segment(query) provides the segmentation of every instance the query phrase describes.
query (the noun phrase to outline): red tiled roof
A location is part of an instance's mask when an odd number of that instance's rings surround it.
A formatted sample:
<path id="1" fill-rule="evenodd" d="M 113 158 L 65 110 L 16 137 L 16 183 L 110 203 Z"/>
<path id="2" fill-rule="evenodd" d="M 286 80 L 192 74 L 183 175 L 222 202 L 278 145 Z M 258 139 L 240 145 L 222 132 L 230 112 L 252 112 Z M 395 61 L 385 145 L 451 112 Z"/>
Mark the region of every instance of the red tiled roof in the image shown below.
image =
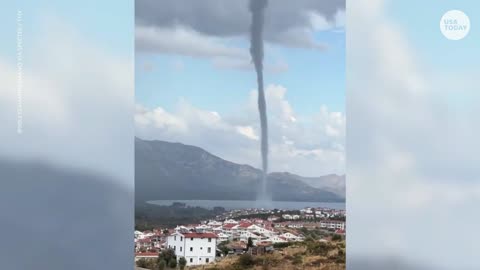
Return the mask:
<path id="1" fill-rule="evenodd" d="M 235 224 L 229 223 L 224 225 L 223 224 L 223 228 L 231 229 L 233 227 L 237 225 Z"/>
<path id="2" fill-rule="evenodd" d="M 138 239 L 138 242 L 141 243 L 151 243 L 152 242 L 150 238 L 145 238 L 143 239 Z"/>
<path id="3" fill-rule="evenodd" d="M 239 227 L 243 228 L 247 228 L 251 226 L 252 225 L 254 224 L 251 223 L 243 222 L 239 224 Z"/>
<path id="4" fill-rule="evenodd" d="M 319 221 L 322 223 L 326 223 L 330 224 L 334 223 L 338 224 L 342 224 L 346 223 L 344 221 L 330 220 L 323 220 Z"/>
<path id="5" fill-rule="evenodd" d="M 229 246 L 228 244 L 229 248 L 236 249 L 244 249 L 246 248 L 246 244 L 239 242 L 235 243 L 231 243 Z"/>
<path id="6" fill-rule="evenodd" d="M 216 234 L 212 233 L 184 233 L 185 238 L 217 238 L 218 236 Z"/>
<path id="7" fill-rule="evenodd" d="M 146 252 L 142 253 L 135 253 L 136 258 L 138 256 L 146 256 L 150 257 L 151 256 L 158 256 L 159 253 L 153 252 Z"/>

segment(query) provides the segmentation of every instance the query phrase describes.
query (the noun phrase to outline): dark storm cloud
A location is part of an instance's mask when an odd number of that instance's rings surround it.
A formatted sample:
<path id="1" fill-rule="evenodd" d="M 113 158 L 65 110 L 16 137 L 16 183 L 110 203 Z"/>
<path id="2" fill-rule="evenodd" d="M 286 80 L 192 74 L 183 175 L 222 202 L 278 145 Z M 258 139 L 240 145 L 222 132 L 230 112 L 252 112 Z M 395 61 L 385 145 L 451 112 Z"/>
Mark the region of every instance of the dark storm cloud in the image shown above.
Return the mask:
<path id="1" fill-rule="evenodd" d="M 162 1 L 150 0 L 137 0 L 135 5 L 136 21 L 136 26 L 151 26 L 163 28 L 178 26 L 185 26 L 205 35 L 221 37 L 229 37 L 242 35 L 247 36 L 249 32 L 250 18 L 247 0 L 226 1 L 222 0 L 204 0 L 200 1 L 182 0 L 166 0 Z M 270 3 L 265 15 L 265 24 L 264 28 L 265 38 L 268 42 L 280 43 L 288 46 L 312 48 L 312 40 L 308 38 L 308 33 L 301 30 L 311 27 L 308 12 L 314 12 L 325 17 L 328 21 L 333 22 L 336 12 L 345 10 L 345 0 L 298 0 L 294 1 L 286 0 L 277 0 Z"/>

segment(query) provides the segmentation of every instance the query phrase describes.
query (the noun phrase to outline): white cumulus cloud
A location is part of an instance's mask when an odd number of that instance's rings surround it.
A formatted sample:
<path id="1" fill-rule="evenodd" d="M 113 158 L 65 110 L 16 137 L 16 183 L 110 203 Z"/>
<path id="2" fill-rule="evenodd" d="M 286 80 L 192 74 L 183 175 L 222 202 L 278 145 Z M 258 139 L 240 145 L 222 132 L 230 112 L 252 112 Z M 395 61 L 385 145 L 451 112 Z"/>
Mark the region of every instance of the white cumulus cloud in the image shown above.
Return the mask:
<path id="1" fill-rule="evenodd" d="M 257 167 L 261 164 L 259 139 L 261 134 L 258 117 L 257 100 L 257 90 L 252 90 L 250 94 L 237 109 L 235 114 L 228 114 L 222 115 L 215 111 L 199 108 L 184 99 L 180 99 L 174 110 L 168 111 L 161 107 L 149 109 L 137 104 L 135 119 L 137 136 L 146 139 L 156 139 L 170 141 L 177 141 L 198 146 L 228 160 Z M 268 107 L 269 127 L 270 161 L 272 171 L 287 171 L 307 176 L 318 176 L 331 173 L 344 173 L 345 153 L 344 143 L 345 135 L 345 116 L 339 112 L 330 112 L 326 106 L 319 106 L 318 113 L 310 116 L 298 115 L 286 98 L 287 89 L 280 85 L 267 85 L 266 90 L 266 96 Z"/>

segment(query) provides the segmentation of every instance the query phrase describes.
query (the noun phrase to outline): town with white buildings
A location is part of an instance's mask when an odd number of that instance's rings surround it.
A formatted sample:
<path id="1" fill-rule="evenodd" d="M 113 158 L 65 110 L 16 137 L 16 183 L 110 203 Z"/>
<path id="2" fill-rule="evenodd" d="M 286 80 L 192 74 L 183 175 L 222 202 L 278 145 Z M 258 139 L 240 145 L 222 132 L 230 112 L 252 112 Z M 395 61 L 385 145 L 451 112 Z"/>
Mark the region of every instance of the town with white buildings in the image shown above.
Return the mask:
<path id="1" fill-rule="evenodd" d="M 213 220 L 203 221 L 199 224 L 179 225 L 174 228 L 160 228 L 149 231 L 135 231 L 135 259 L 156 259 L 161 251 L 167 249 L 173 250 L 178 260 L 182 257 L 186 259 L 186 266 L 208 264 L 225 256 L 250 252 L 254 255 L 271 251 L 280 243 L 303 241 L 308 237 L 304 234 L 310 230 L 325 231 L 326 235 L 345 235 L 345 211 L 321 208 L 306 208 L 298 211 L 253 209 L 241 210 L 232 210 Z M 249 216 L 261 215 L 265 218 L 254 217 L 244 218 Z M 327 236 L 319 241 L 329 241 Z"/>

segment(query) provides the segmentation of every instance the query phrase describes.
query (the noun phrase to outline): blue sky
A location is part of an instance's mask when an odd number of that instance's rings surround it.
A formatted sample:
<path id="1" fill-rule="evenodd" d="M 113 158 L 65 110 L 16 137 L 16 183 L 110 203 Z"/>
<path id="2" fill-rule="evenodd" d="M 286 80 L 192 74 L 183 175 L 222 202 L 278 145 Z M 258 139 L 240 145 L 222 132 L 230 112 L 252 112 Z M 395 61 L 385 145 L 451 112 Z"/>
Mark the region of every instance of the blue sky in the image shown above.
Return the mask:
<path id="1" fill-rule="evenodd" d="M 36 1 L 20 0 L 18 1 L 6 1 L 2 6 L 0 14 L 6 21 L 11 20 L 12 24 L 1 24 L 0 29 L 3 36 L 15 35 L 15 28 L 16 18 L 16 12 L 20 9 L 23 13 L 23 21 L 25 28 L 25 38 L 30 34 L 35 34 L 34 28 L 27 27 L 37 25 L 47 17 L 53 16 L 61 18 L 65 18 L 64 23 L 75 26 L 76 31 L 87 35 L 101 46 L 115 52 L 127 54 L 132 54 L 133 34 L 133 24 L 134 18 L 132 18 L 133 1 L 121 0 L 123 1 L 111 1 L 113 0 L 99 1 L 89 0 L 78 2 L 56 0 L 48 1 Z M 7 42 L 2 42 L 1 47 L 6 46 L 10 49 L 16 47 L 10 47 Z"/>
<path id="2" fill-rule="evenodd" d="M 479 269 L 475 244 L 479 242 L 478 221 L 470 214 L 475 212 L 480 198 L 478 162 L 478 92 L 479 28 L 480 4 L 476 1 L 382 1 L 356 0 L 349 6 L 348 81 L 348 183 L 347 187 L 349 236 L 346 243 L 349 248 L 348 257 L 366 256 L 370 259 L 389 258 L 409 263 L 425 265 L 422 269 Z M 453 9 L 463 10 L 470 18 L 471 30 L 466 38 L 456 41 L 445 39 L 440 30 L 440 20 L 444 13 Z M 376 225 L 372 227 L 372 220 L 376 220 Z M 369 62 L 368 69 L 363 68 Z"/>
<path id="3" fill-rule="evenodd" d="M 135 78 L 137 111 L 135 117 L 136 135 L 142 138 L 181 142 L 198 146 L 227 160 L 259 167 L 259 144 L 260 128 L 256 100 L 257 88 L 256 75 L 249 52 L 249 29 L 252 17 L 248 10 L 248 1 L 240 1 L 230 4 L 220 1 L 206 1 L 196 14 L 188 12 L 193 8 L 189 1 L 172 1 L 161 2 L 136 1 L 136 45 Z M 272 171 L 287 171 L 307 176 L 317 176 L 331 173 L 344 174 L 345 87 L 345 4 L 340 1 L 330 2 L 320 2 L 310 5 L 308 1 L 288 2 L 270 2 L 265 14 L 264 37 L 264 77 L 269 124 L 270 162 Z"/>
<path id="4" fill-rule="evenodd" d="M 404 33 L 415 48 L 416 54 L 428 67 L 428 72 L 438 80 L 438 85 L 434 85 L 439 93 L 447 95 L 451 110 L 462 110 L 469 106 L 473 106 L 474 97 L 478 97 L 479 94 L 471 80 L 480 61 L 480 55 L 477 48 L 480 43 L 480 2 L 471 0 L 462 1 L 436 1 L 434 5 L 429 1 L 419 1 L 412 6 L 410 1 L 388 1 L 388 15 L 404 28 Z M 439 30 L 439 22 L 444 13 L 454 9 L 460 10 L 469 16 L 471 27 L 469 34 L 463 39 L 453 42 L 445 38 Z M 452 88 L 458 88 L 452 93 L 442 88 L 446 84 Z"/>
<path id="5" fill-rule="evenodd" d="M 0 10 L 0 37 L 0 167 L 8 169 L 1 171 L 1 197 L 2 213 L 0 228 L 2 239 L 0 259 L 3 269 L 96 269 L 100 265 L 108 269 L 131 269 L 133 261 L 130 236 L 133 229 L 134 158 L 132 114 L 134 88 L 133 73 L 133 1 L 59 1 L 19 1 L 3 1 Z M 17 62 L 17 12 L 22 11 L 22 37 L 23 55 L 20 66 Z M 32 256 L 23 257 L 10 245 L 13 241 L 30 244 L 22 250 Z M 92 248 L 91 236 L 101 235 L 106 248 Z M 20 121 L 23 133 L 17 133 Z M 83 254 L 79 260 L 71 259 L 79 254 Z M 49 237 L 54 232 L 58 237 Z"/>
<path id="6" fill-rule="evenodd" d="M 386 15 L 390 17 L 403 27 L 404 33 L 416 50 L 416 54 L 420 56 L 423 61 L 427 61 L 436 70 L 448 70 L 452 72 L 464 69 L 467 70 L 477 67 L 480 59 L 480 54 L 478 54 L 478 46 L 480 39 L 480 22 L 478 18 L 480 17 L 480 2 L 471 0 L 465 0 L 463 1 L 437 1 L 433 5 L 431 1 L 419 1 L 412 5 L 410 1 L 390 1 L 387 3 L 388 9 Z M 461 10 L 469 16 L 471 27 L 469 34 L 463 39 L 455 42 L 446 39 L 439 30 L 439 22 L 444 13 L 454 9 Z"/>
<path id="7" fill-rule="evenodd" d="M 22 10 L 22 44 L 23 48 L 22 67 L 23 88 L 22 103 L 25 132 L 22 136 L 18 136 L 13 128 L 5 128 L 8 132 L 7 145 L 1 145 L 3 155 L 18 157 L 28 159 L 39 159 L 56 164 L 89 169 L 111 175 L 127 186 L 133 186 L 129 173 L 133 167 L 128 165 L 131 158 L 133 147 L 128 147 L 133 136 L 133 128 L 131 120 L 134 89 L 133 80 L 134 33 L 133 1 L 94 1 L 90 0 L 78 2 L 53 0 L 53 1 L 21 1 L 6 1 L 0 10 L 0 14 L 3 22 L 0 26 L 0 34 L 2 38 L 0 45 L 0 67 L 2 71 L 2 91 L 0 95 L 4 118 L 2 123 L 9 127 L 15 124 L 16 102 L 16 82 L 10 74 L 15 74 L 17 67 L 16 51 L 17 11 Z M 112 130 L 116 130 L 117 139 L 112 139 Z M 48 138 L 56 144 L 45 142 L 43 138 Z M 110 122 L 109 127 L 104 126 L 105 122 Z M 103 149 L 96 153 L 95 147 Z M 93 160 L 91 154 L 99 158 Z M 79 134 L 89 134 L 92 136 L 84 136 Z M 72 140 L 77 143 L 74 147 Z M 124 144 L 123 148 L 117 146 Z"/>
<path id="8" fill-rule="evenodd" d="M 181 96 L 198 106 L 221 112 L 228 112 L 241 101 L 245 100 L 251 90 L 257 88 L 254 70 L 239 70 L 214 67 L 208 60 L 173 54 L 156 54 L 137 52 L 136 57 L 136 102 L 150 108 L 161 106 L 171 110 Z M 329 44 L 329 48 L 322 52 L 314 50 L 294 48 L 287 48 L 276 45 L 266 45 L 266 58 L 279 58 L 288 65 L 288 70 L 284 72 L 265 72 L 265 84 L 280 84 L 289 89 L 287 96 L 295 110 L 303 114 L 310 114 L 316 112 L 321 104 L 325 104 L 334 111 L 344 112 L 345 104 L 345 32 L 328 31 L 315 34 L 316 39 L 325 43 Z M 244 48 L 248 48 L 249 44 L 244 39 L 239 45 Z M 145 72 L 145 65 L 150 65 L 152 69 Z M 180 69 L 177 65 L 182 65 Z M 271 47 L 272 51 L 268 51 Z"/>

